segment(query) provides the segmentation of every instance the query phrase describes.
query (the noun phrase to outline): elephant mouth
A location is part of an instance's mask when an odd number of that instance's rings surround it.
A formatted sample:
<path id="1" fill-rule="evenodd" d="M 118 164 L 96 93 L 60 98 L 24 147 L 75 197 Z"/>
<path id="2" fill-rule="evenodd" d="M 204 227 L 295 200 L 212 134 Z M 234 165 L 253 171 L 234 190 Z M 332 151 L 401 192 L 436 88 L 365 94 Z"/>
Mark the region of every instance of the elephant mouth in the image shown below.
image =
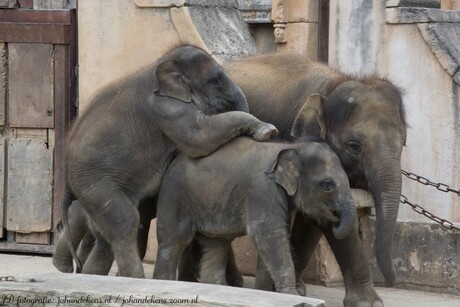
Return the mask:
<path id="1" fill-rule="evenodd" d="M 335 224 L 341 223 L 340 222 L 340 213 L 334 209 L 331 209 L 331 215 L 330 222 L 331 222 Z"/>
<path id="2" fill-rule="evenodd" d="M 326 217 L 327 221 L 334 224 L 334 225 L 338 226 L 339 222 L 340 224 L 341 218 L 340 213 L 336 210 L 332 208 L 329 208 L 328 213 L 327 211 Z"/>

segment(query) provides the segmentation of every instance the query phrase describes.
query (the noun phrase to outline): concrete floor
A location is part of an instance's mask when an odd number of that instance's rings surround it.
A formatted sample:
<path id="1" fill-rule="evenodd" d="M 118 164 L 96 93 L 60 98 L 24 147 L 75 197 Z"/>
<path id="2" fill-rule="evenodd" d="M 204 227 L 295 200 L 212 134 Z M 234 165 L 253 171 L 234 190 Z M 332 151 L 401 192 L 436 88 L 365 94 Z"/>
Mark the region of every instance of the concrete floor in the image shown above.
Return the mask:
<path id="1" fill-rule="evenodd" d="M 460 296 L 426 292 L 405 290 L 389 288 L 382 288 L 378 287 L 377 291 L 382 298 L 386 307 L 437 307 L 441 306 L 446 307 L 460 307 Z M 37 256 L 0 253 L 0 277 L 14 275 L 20 273 L 34 272 L 39 273 L 54 273 L 59 272 L 53 267 L 50 256 Z M 325 301 L 327 307 L 338 307 L 342 306 L 342 302 L 345 292 L 343 287 L 326 287 L 315 285 L 307 285 L 307 291 L 309 297 L 321 299 Z M 146 276 L 152 276 L 153 269 L 153 265 L 149 264 L 144 264 Z M 253 278 L 245 278 L 246 287 L 250 288 L 253 282 Z M 116 269 L 115 267 L 111 270 L 111 275 L 115 275 Z"/>

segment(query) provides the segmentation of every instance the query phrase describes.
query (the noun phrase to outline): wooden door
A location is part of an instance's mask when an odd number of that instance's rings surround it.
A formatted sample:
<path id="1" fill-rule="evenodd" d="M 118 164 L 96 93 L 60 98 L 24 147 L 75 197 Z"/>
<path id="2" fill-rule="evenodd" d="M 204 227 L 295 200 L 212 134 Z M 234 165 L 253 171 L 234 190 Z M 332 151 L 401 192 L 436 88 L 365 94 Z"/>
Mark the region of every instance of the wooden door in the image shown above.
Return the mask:
<path id="1" fill-rule="evenodd" d="M 75 112 L 75 95 L 76 39 L 75 10 L 50 11 L 9 9 L 0 9 L 0 230 L 0 250 L 39 252 L 52 252 L 53 231 L 59 218 L 59 204 L 63 191 L 63 171 L 64 167 L 63 152 L 64 135 L 69 123 Z"/>

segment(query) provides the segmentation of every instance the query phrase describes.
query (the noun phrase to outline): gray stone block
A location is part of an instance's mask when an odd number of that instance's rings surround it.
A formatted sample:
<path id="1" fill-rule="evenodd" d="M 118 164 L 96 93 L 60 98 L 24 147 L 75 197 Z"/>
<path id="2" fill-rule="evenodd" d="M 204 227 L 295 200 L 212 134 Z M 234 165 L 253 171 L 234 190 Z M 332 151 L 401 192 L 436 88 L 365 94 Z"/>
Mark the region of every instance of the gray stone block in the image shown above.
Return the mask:
<path id="1" fill-rule="evenodd" d="M 156 306 L 166 304 L 173 306 L 207 305 L 212 306 L 293 306 L 326 307 L 324 300 L 305 297 L 249 289 L 205 284 L 158 280 L 126 278 L 121 277 L 55 273 L 28 273 L 26 274 L 17 274 L 13 277 L 18 281 L 0 281 L 0 292 L 5 305 L 24 306 L 56 306 L 60 305 L 69 306 Z"/>
<path id="2" fill-rule="evenodd" d="M 460 23 L 429 23 L 425 24 L 419 24 L 418 26 L 424 39 L 427 43 L 447 73 L 455 79 L 454 76 L 460 68 Z M 456 81 L 459 85 L 458 81 Z"/>
<path id="3" fill-rule="evenodd" d="M 254 54 L 257 52 L 254 40 L 250 34 L 246 24 L 237 9 L 210 7 L 205 8 L 201 7 L 190 7 L 189 12 L 198 33 L 199 33 L 208 49 L 221 60 L 225 61 L 247 55 Z"/>
<path id="4" fill-rule="evenodd" d="M 415 23 L 436 22 L 451 23 L 460 22 L 460 11 L 449 11 L 437 9 L 428 8 L 410 7 L 399 7 L 395 8 L 390 8 L 386 9 L 386 23 L 393 24 Z"/>
<path id="5" fill-rule="evenodd" d="M 460 293 L 460 233 L 455 231 L 449 230 L 435 223 L 405 222 L 398 222 L 396 227 L 393 246 L 395 246 L 393 253 L 393 258 L 398 280 L 398 287 L 403 288 L 434 291 L 455 294 Z M 374 274 L 374 282 L 379 283 L 383 282 L 383 278 L 377 266 L 374 251 L 373 240 L 371 240 L 371 267 Z M 373 238 L 375 231 L 375 220 L 371 219 L 370 227 Z"/>

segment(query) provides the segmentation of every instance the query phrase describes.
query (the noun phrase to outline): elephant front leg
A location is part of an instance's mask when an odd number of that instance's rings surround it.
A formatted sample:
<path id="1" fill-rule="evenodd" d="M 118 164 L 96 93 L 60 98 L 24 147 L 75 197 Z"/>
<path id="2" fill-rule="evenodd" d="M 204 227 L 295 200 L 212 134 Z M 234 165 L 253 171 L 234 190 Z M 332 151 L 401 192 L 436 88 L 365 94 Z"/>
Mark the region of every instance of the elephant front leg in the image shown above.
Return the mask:
<path id="1" fill-rule="evenodd" d="M 362 246 L 356 226 L 353 229 L 350 235 L 340 240 L 336 239 L 333 234 L 331 225 L 325 225 L 322 229 L 333 251 L 339 265 L 341 269 L 344 280 L 346 291 L 346 295 L 344 299 L 344 307 L 359 306 L 383 307 L 383 303 L 381 298 L 376 292 L 373 283 L 369 266 L 369 258 Z"/>
<path id="2" fill-rule="evenodd" d="M 183 227 L 179 227 L 179 223 L 172 222 L 167 216 L 162 216 L 160 211 L 157 221 L 157 234 L 158 246 L 157 257 L 153 277 L 154 279 L 175 280 L 177 279 L 177 272 L 181 256 L 184 255 L 184 251 L 188 245 L 192 242 L 195 234 L 190 223 L 183 219 L 180 224 Z M 169 225 L 173 225 L 175 227 L 170 227 Z"/>
<path id="3" fill-rule="evenodd" d="M 308 220 L 300 211 L 296 214 L 291 232 L 292 255 L 296 273 L 296 287 L 299 294 L 305 297 L 306 293 L 306 286 L 302 278 L 303 273 L 308 264 L 309 261 L 319 241 L 323 234 L 320 228 Z"/>
<path id="4" fill-rule="evenodd" d="M 191 157 L 195 158 L 199 158 L 210 155 L 223 145 L 235 138 L 241 135 L 251 136 L 254 140 L 261 141 L 266 141 L 278 135 L 278 131 L 275 126 L 269 123 L 262 122 L 252 115 L 241 111 L 233 111 L 210 116 L 200 113 L 194 115 L 194 119 L 172 117 L 158 123 L 162 130 L 182 152 Z"/>
<path id="5" fill-rule="evenodd" d="M 180 257 L 185 247 L 181 245 L 169 242 L 159 242 L 158 245 L 157 259 L 156 260 L 153 276 L 154 279 L 171 280 L 176 280 L 177 276 L 177 268 L 179 263 Z"/>
<path id="6" fill-rule="evenodd" d="M 284 293 L 298 295 L 295 285 L 295 274 L 294 265 L 291 257 L 289 240 L 288 236 L 288 232 L 285 226 L 280 225 L 273 231 L 263 229 L 252 231 L 249 234 L 255 242 L 259 253 L 259 261 L 261 258 L 274 281 L 276 291 Z"/>

